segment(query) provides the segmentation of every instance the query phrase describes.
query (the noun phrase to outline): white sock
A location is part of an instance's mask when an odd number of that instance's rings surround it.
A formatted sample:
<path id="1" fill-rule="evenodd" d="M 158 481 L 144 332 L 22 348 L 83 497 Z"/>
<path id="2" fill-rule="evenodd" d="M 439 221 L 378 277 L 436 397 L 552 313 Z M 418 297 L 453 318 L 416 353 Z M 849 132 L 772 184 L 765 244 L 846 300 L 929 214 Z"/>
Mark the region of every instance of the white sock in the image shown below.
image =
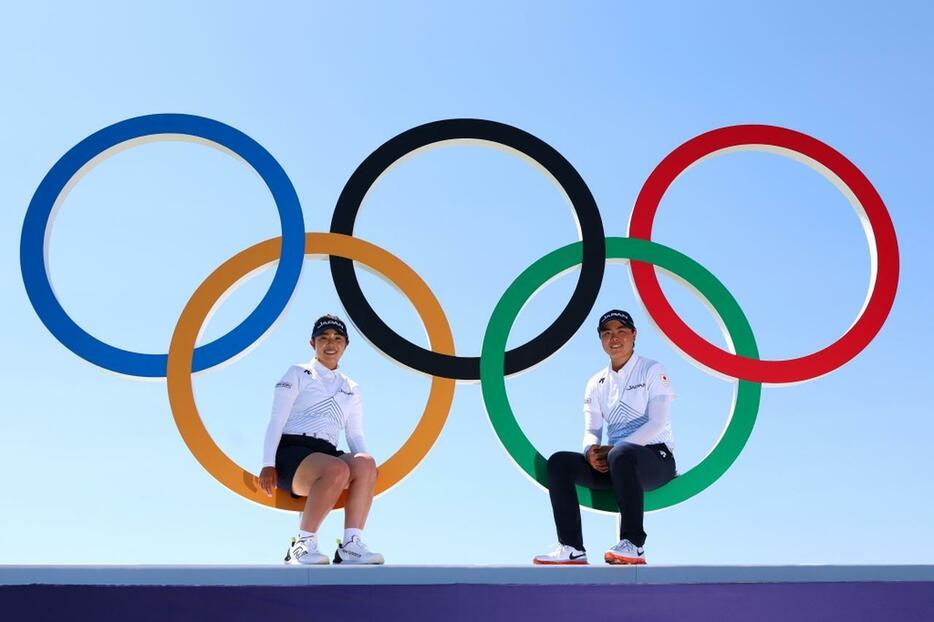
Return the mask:
<path id="1" fill-rule="evenodd" d="M 354 535 L 362 539 L 362 529 L 350 528 L 344 529 L 343 544 L 348 543 Z"/>
<path id="2" fill-rule="evenodd" d="M 316 533 L 303 530 L 300 529 L 299 532 L 298 538 L 301 539 L 305 539 L 309 538 L 312 539 L 316 539 Z"/>

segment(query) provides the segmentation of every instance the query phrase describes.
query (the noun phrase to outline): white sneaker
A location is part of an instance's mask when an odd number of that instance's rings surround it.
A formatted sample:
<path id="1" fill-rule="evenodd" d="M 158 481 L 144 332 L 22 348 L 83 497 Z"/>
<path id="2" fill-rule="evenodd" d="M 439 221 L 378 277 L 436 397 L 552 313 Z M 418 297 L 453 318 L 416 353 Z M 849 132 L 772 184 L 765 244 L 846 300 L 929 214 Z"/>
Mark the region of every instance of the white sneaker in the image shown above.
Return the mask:
<path id="1" fill-rule="evenodd" d="M 637 547 L 627 539 L 623 539 L 615 545 L 606 551 L 604 558 L 606 563 L 614 565 L 642 565 L 646 563 L 644 555 L 644 549 L 641 547 Z"/>
<path id="2" fill-rule="evenodd" d="M 534 557 L 533 564 L 550 565 L 584 565 L 588 564 L 586 553 L 571 546 L 567 545 L 563 545 L 559 543 L 552 552 Z"/>
<path id="3" fill-rule="evenodd" d="M 324 565 L 329 564 L 329 558 L 318 550 L 317 538 L 293 538 L 284 560 L 286 564 L 295 565 Z"/>
<path id="4" fill-rule="evenodd" d="M 338 546 L 334 556 L 334 563 L 381 565 L 384 564 L 384 558 L 382 554 L 371 552 L 358 535 L 354 535 L 348 543 L 342 543 L 338 539 Z"/>

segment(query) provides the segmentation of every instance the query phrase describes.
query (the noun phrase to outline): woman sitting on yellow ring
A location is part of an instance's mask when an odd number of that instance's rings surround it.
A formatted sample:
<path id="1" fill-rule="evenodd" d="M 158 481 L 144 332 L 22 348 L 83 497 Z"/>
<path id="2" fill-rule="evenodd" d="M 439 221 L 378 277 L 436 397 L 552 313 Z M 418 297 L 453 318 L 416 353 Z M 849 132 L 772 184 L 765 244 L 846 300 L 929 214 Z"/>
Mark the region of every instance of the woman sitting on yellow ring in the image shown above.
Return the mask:
<path id="1" fill-rule="evenodd" d="M 334 563 L 383 564 L 382 554 L 371 552 L 363 542 L 362 533 L 372 502 L 377 473 L 376 462 L 367 452 L 362 423 L 362 403 L 358 384 L 337 369 L 349 341 L 345 322 L 333 315 L 324 315 L 314 323 L 310 343 L 315 351 L 315 358 L 307 364 L 293 365 L 276 385 L 272 411 L 264 442 L 264 465 L 259 477 L 259 486 L 270 497 L 276 487 L 287 490 L 294 496 L 307 497 L 298 534 L 288 549 L 285 560 L 289 564 L 329 564 L 329 557 L 319 551 L 317 531 L 343 491 L 347 489 L 344 536 L 334 555 Z M 337 449 L 338 438 L 343 429 L 350 450 L 349 454 Z"/>

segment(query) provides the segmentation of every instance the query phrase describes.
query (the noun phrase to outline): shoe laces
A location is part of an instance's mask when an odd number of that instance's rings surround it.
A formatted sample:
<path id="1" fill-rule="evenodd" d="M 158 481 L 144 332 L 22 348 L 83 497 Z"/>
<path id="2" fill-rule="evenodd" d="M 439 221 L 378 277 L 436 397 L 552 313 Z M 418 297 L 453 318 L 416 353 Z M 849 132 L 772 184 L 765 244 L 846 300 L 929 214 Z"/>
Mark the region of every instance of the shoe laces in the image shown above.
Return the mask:
<path id="1" fill-rule="evenodd" d="M 360 537 L 356 535 L 352 536 L 350 541 L 343 545 L 345 546 L 353 544 L 358 548 L 364 552 L 369 554 L 369 550 L 366 544 L 362 541 Z"/>
<path id="2" fill-rule="evenodd" d="M 565 545 L 559 542 L 555 546 L 553 552 L 550 554 L 555 557 L 559 557 L 566 554 L 568 557 L 573 554 L 583 552 L 570 545 Z"/>
<path id="3" fill-rule="evenodd" d="M 571 549 L 572 547 L 566 545 L 561 544 L 563 543 L 558 542 L 552 548 L 550 555 L 555 557 L 559 556 L 564 553 L 566 549 Z"/>
<path id="4" fill-rule="evenodd" d="M 637 554 L 639 553 L 638 547 L 637 547 L 627 539 L 623 539 L 614 546 L 612 549 L 618 552 L 634 553 Z"/>

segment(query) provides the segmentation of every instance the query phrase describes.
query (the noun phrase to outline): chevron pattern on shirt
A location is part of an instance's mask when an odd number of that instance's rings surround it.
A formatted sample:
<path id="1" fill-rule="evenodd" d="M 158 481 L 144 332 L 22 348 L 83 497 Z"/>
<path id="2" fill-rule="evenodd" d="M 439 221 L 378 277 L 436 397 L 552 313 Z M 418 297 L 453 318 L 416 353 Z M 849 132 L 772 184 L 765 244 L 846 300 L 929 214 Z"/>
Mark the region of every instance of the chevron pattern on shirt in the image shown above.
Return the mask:
<path id="1" fill-rule="evenodd" d="M 606 418 L 608 440 L 612 444 L 630 435 L 643 425 L 648 422 L 648 415 L 640 413 L 626 404 L 620 401 L 613 409 Z"/>
<path id="2" fill-rule="evenodd" d="M 284 433 L 291 434 L 308 434 L 327 440 L 336 446 L 338 444 L 340 432 L 344 426 L 345 416 L 334 398 L 330 397 L 315 404 L 298 413 L 293 413 L 289 418 Z"/>

